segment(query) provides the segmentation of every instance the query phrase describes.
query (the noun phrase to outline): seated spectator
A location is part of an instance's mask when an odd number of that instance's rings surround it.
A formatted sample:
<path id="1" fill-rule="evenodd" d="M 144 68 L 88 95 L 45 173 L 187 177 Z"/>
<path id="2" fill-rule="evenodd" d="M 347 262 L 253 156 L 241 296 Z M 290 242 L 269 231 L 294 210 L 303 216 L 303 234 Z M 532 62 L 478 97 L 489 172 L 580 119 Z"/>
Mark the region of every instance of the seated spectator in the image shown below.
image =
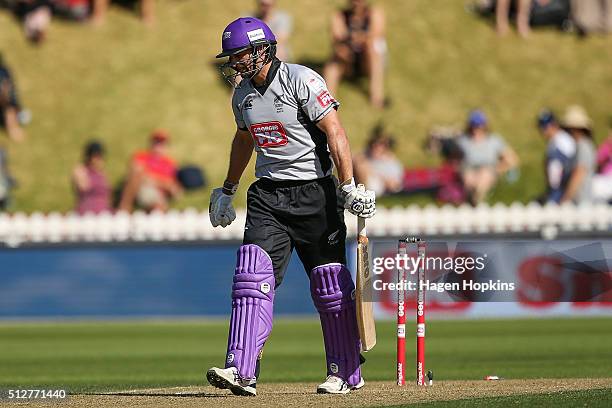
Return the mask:
<path id="1" fill-rule="evenodd" d="M 427 166 L 404 168 L 393 152 L 394 140 L 382 131 L 382 126 L 378 125 L 373 131 L 365 153 L 360 155 L 356 155 L 354 161 L 354 170 L 357 181 L 366 184 L 380 195 L 396 195 L 429 194 L 436 197 L 437 202 L 459 204 L 465 201 L 465 195 L 459 169 L 464 154 L 456 142 L 456 136 L 452 128 L 435 128 L 429 133 L 426 147 L 429 153 L 442 156 L 442 163 L 438 166 Z"/>
<path id="2" fill-rule="evenodd" d="M 290 15 L 283 11 L 276 9 L 276 0 L 257 0 L 257 8 L 254 14 L 254 17 L 258 18 L 267 24 L 275 35 L 277 42 L 277 50 L 276 54 L 279 59 L 287 62 L 291 60 L 291 55 L 289 43 L 288 44 L 292 29 L 292 19 Z"/>
<path id="3" fill-rule="evenodd" d="M 612 0 L 571 0 L 572 19 L 580 34 L 585 35 L 598 32 L 603 33 L 608 33 L 612 32 Z"/>
<path id="4" fill-rule="evenodd" d="M 74 169 L 72 175 L 72 181 L 76 197 L 76 212 L 82 215 L 86 213 L 99 213 L 111 211 L 111 188 L 104 171 L 104 161 L 105 151 L 103 145 L 97 141 L 91 141 L 85 147 L 84 152 L 83 163 L 77 165 Z"/>
<path id="5" fill-rule="evenodd" d="M 547 184 L 547 191 L 544 197 L 538 201 L 560 203 L 566 189 L 574 164 L 576 153 L 576 144 L 573 138 L 565 131 L 560 126 L 554 114 L 548 110 L 543 110 L 538 116 L 537 121 L 538 129 L 547 141 L 547 146 L 545 160 L 545 169 Z"/>
<path id="6" fill-rule="evenodd" d="M 573 202 L 578 204 L 592 202 L 591 189 L 592 179 L 596 169 L 596 152 L 592 137 L 592 122 L 584 109 L 580 106 L 575 105 L 568 108 L 564 115 L 562 123 L 563 128 L 573 137 L 576 143 L 576 158 L 565 190 L 561 199 L 561 203 L 569 202 Z"/>
<path id="7" fill-rule="evenodd" d="M 382 9 L 374 6 L 369 6 L 366 0 L 350 0 L 349 7 L 334 14 L 331 22 L 333 56 L 324 68 L 324 77 L 332 94 L 336 93 L 340 80 L 345 76 L 352 76 L 367 75 L 369 79 L 369 95 L 372 106 L 383 109 L 385 103 L 384 92 L 384 66 L 386 54 L 385 29 L 385 16 Z"/>
<path id="8" fill-rule="evenodd" d="M 177 167 L 174 160 L 166 153 L 169 140 L 169 134 L 162 130 L 156 130 L 151 134 L 150 149 L 137 152 L 132 158 L 128 176 L 124 187 L 119 206 L 119 210 L 131 212 L 135 203 L 146 211 L 160 210 L 165 212 L 169 207 L 169 201 L 181 195 L 182 190 L 177 180 Z"/>
<path id="9" fill-rule="evenodd" d="M 111 0 L 93 0 L 92 22 L 97 25 L 101 25 L 105 20 L 107 11 Z M 155 20 L 155 0 L 140 0 L 140 12 L 142 21 L 146 24 L 150 26 L 154 24 Z"/>
<path id="10" fill-rule="evenodd" d="M 354 163 L 355 178 L 358 183 L 362 183 L 366 185 L 368 189 L 375 191 L 378 196 L 401 191 L 403 187 L 403 182 L 404 170 L 401 163 L 393 151 L 395 143 L 394 139 L 386 133 L 381 125 L 377 125 L 373 130 L 364 153 L 355 156 Z"/>
<path id="11" fill-rule="evenodd" d="M 462 178 L 468 200 L 474 205 L 481 203 L 497 181 L 498 177 L 516 168 L 518 164 L 518 158 L 514 151 L 508 146 L 500 136 L 489 132 L 488 121 L 484 113 L 479 110 L 474 110 L 469 114 L 466 132 L 457 141 L 463 152 L 464 156 L 461 166 Z"/>
<path id="12" fill-rule="evenodd" d="M 612 203 L 612 127 L 609 131 L 608 137 L 600 146 L 597 152 L 597 164 L 598 172 L 593 176 L 592 187 L 593 200 L 597 202 L 608 202 Z"/>
<path id="13" fill-rule="evenodd" d="M 433 167 L 429 166 L 423 167 L 407 168 L 404 172 L 404 176 L 402 194 L 426 193 L 433 194 L 439 203 L 445 203 L 460 204 L 465 202 L 465 194 L 460 170 L 464 155 L 457 142 L 462 133 L 462 131 L 453 126 L 433 126 L 428 133 L 425 145 L 426 150 L 430 155 L 439 156 L 442 160 L 441 165 Z"/>
<path id="14" fill-rule="evenodd" d="M 53 5 L 51 0 L 18 0 L 15 9 L 16 16 L 23 22 L 23 27 L 26 38 L 36 44 L 40 44 L 46 37 L 47 29 L 51 22 Z"/>
<path id="15" fill-rule="evenodd" d="M 0 53 L 0 122 L 6 129 L 10 139 L 19 142 L 25 138 L 25 134 L 20 125 L 19 118 L 19 114 L 21 109 L 17 94 L 16 87 L 10 71 L 3 61 L 2 55 Z"/>

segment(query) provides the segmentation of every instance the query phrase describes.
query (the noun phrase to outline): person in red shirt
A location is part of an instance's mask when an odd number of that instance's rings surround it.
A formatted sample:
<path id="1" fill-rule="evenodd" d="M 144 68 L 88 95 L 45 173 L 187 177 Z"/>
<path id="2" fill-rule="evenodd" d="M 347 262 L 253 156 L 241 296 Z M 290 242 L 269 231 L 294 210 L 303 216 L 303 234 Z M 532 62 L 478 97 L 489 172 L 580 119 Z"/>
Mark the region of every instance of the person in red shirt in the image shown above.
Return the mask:
<path id="1" fill-rule="evenodd" d="M 174 199 L 181 195 L 182 190 L 177 180 L 177 166 L 175 162 L 167 153 L 167 148 L 169 140 L 169 133 L 163 130 L 157 130 L 152 133 L 150 140 L 150 146 L 148 150 L 139 151 L 134 154 L 131 161 L 129 172 L 119 205 L 119 210 L 131 212 L 135 204 L 147 211 L 164 211 L 168 209 L 170 200 Z"/>

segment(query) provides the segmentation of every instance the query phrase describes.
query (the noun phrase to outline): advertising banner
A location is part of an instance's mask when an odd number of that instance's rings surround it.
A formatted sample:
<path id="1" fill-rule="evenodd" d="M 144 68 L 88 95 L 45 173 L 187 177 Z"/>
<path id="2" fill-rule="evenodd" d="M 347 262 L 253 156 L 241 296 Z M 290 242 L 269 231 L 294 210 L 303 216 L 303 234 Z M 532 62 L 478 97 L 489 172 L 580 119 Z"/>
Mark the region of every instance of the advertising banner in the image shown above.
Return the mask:
<path id="1" fill-rule="evenodd" d="M 397 240 L 371 240 L 370 252 L 373 291 L 371 291 L 377 318 L 394 317 L 397 309 L 397 294 L 402 288 L 405 292 L 407 310 L 414 310 L 417 288 L 421 288 L 425 294 L 428 311 L 432 316 L 457 317 L 501 317 L 606 314 L 612 313 L 612 240 L 597 241 L 577 240 L 544 241 L 540 240 L 520 241 L 440 241 L 424 242 L 425 256 L 421 259 L 417 254 L 417 243 L 406 243 L 406 255 L 399 255 Z M 424 267 L 425 279 L 421 282 L 417 281 L 417 269 Z"/>
<path id="2" fill-rule="evenodd" d="M 209 244 L 155 244 L 122 245 L 94 244 L 84 246 L 26 247 L 0 250 L 0 318 L 187 316 L 226 317 L 230 310 L 230 293 L 238 243 Z M 448 318 L 591 315 L 612 314 L 612 239 L 601 241 L 574 240 L 544 241 L 506 241 L 426 242 L 425 294 L 429 317 Z M 370 239 L 370 249 L 374 310 L 378 319 L 394 318 L 396 311 L 398 265 L 406 271 L 405 291 L 408 311 L 413 310 L 416 283 L 414 268 L 416 245 L 408 244 L 406 259 L 397 259 L 397 240 Z M 276 292 L 275 315 L 317 315 L 310 297 L 308 276 L 294 253 L 282 284 Z M 347 248 L 349 267 L 354 274 L 356 268 L 356 247 L 352 242 Z"/>

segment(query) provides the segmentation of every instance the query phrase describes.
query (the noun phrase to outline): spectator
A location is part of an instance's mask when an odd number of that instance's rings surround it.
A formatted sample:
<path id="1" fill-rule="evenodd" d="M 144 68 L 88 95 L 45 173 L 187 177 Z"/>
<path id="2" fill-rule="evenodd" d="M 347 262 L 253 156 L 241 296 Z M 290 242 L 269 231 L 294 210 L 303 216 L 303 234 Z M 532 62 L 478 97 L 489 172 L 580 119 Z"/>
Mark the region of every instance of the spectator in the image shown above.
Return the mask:
<path id="1" fill-rule="evenodd" d="M 385 27 L 385 16 L 382 9 L 374 6 L 369 6 L 366 0 L 350 0 L 350 5 L 347 9 L 337 12 L 333 15 L 331 25 L 333 54 L 331 60 L 324 66 L 324 76 L 331 93 L 335 95 L 340 81 L 345 76 L 357 76 L 365 74 L 369 77 L 369 95 L 372 106 L 383 109 L 385 103 L 384 92 L 384 65 L 386 54 Z"/>
<path id="2" fill-rule="evenodd" d="M 168 210 L 170 200 L 179 197 L 182 191 L 177 179 L 177 167 L 174 160 L 166 153 L 170 135 L 164 130 L 156 130 L 151 134 L 150 147 L 147 151 L 139 151 L 133 156 L 125 186 L 120 200 L 119 209 L 128 212 L 132 211 L 135 202 L 140 207 L 148 211 L 156 210 L 164 211 Z"/>
<path id="3" fill-rule="evenodd" d="M 107 11 L 111 0 L 93 0 L 92 22 L 97 25 L 101 25 L 105 20 Z M 155 20 L 155 0 L 140 0 L 140 12 L 142 21 L 146 24 L 150 26 L 154 24 Z"/>
<path id="4" fill-rule="evenodd" d="M 559 203 L 563 196 L 571 174 L 574 165 L 576 153 L 576 144 L 574 140 L 566 131 L 562 130 L 554 114 L 548 110 L 543 110 L 538 116 L 537 121 L 538 129 L 547 141 L 547 145 L 545 163 L 545 170 L 547 182 L 547 191 L 544 197 L 539 201 L 546 202 L 552 202 Z"/>
<path id="5" fill-rule="evenodd" d="M 85 146 L 83 162 L 75 167 L 72 174 L 72 181 L 76 196 L 76 212 L 82 215 L 86 213 L 99 213 L 111 211 L 111 190 L 110 185 L 104 172 L 104 161 L 105 151 L 103 145 L 97 141 L 91 141 Z"/>
<path id="6" fill-rule="evenodd" d="M 276 9 L 276 0 L 257 0 L 257 8 L 254 14 L 254 16 L 265 22 L 269 26 L 276 37 L 277 43 L 277 57 L 283 61 L 287 62 L 291 60 L 291 53 L 289 43 L 288 44 L 292 29 L 292 19 L 290 15 L 283 11 Z"/>
<path id="7" fill-rule="evenodd" d="M 17 94 L 16 87 L 9 68 L 5 65 L 1 54 L 0 55 L 0 123 L 3 124 L 6 129 L 10 139 L 19 142 L 25 138 L 25 134 L 20 125 L 19 118 L 19 114 L 21 109 Z"/>
<path id="8" fill-rule="evenodd" d="M 596 152 L 592 137 L 592 122 L 584 109 L 581 106 L 575 105 L 568 108 L 564 115 L 562 124 L 564 128 L 574 139 L 576 143 L 576 158 L 574 164 L 568 183 L 561 200 L 561 204 L 570 201 L 578 204 L 592 201 L 591 187 L 592 179 L 596 169 Z"/>
<path id="9" fill-rule="evenodd" d="M 384 131 L 382 125 L 378 125 L 373 130 L 364 153 L 355 156 L 355 177 L 358 182 L 366 185 L 368 189 L 375 191 L 378 197 L 385 194 L 398 192 L 402 190 L 404 170 L 401 163 L 393 151 L 395 143 L 394 139 Z"/>
<path id="10" fill-rule="evenodd" d="M 468 200 L 474 205 L 483 201 L 488 193 L 495 184 L 499 176 L 517 168 L 518 158 L 514 151 L 509 147 L 499 135 L 490 133 L 488 127 L 488 121 L 484 113 L 478 109 L 469 113 L 466 133 L 459 138 L 458 143 L 464 154 L 461 171 L 464 185 Z"/>
<path id="11" fill-rule="evenodd" d="M 51 0 L 17 0 L 15 11 L 17 16 L 23 23 L 24 32 L 27 39 L 36 44 L 40 44 L 46 37 L 47 30 L 52 18 L 52 4 Z"/>
<path id="12" fill-rule="evenodd" d="M 594 201 L 601 202 L 612 202 L 612 127 L 609 131 L 608 137 L 600 146 L 597 153 L 597 161 L 598 173 L 594 175 L 592 185 L 592 192 Z"/>
<path id="13" fill-rule="evenodd" d="M 572 19 L 580 33 L 585 35 L 595 32 L 609 33 L 612 32 L 612 0 L 571 0 Z"/>

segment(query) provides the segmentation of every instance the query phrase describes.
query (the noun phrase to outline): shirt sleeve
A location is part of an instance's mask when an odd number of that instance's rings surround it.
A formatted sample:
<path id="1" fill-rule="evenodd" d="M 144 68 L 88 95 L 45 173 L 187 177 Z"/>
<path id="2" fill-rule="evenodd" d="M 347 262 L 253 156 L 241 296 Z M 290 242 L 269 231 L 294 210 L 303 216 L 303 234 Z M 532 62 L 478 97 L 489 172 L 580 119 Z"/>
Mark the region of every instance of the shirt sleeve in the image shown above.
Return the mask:
<path id="1" fill-rule="evenodd" d="M 331 95 L 323 78 L 311 69 L 306 69 L 297 77 L 296 90 L 296 95 L 299 104 L 311 121 L 315 123 L 319 121 L 328 113 L 333 109 L 337 109 L 340 104 Z"/>
<path id="2" fill-rule="evenodd" d="M 596 160 L 594 148 L 592 146 L 589 141 L 584 141 L 579 145 L 577 146 L 576 159 L 576 164 L 584 167 L 588 170 L 595 169 L 596 165 Z"/>
<path id="3" fill-rule="evenodd" d="M 236 125 L 237 125 L 238 129 L 243 130 L 247 130 L 247 128 L 246 124 L 243 119 L 241 110 L 239 108 L 237 99 L 234 93 L 234 97 L 232 97 L 232 108 Z"/>
<path id="4" fill-rule="evenodd" d="M 457 145 L 464 154 L 465 154 L 468 149 L 469 149 L 467 137 L 463 135 L 456 138 L 456 143 Z"/>
<path id="5" fill-rule="evenodd" d="M 503 138 L 500 136 L 496 134 L 497 135 L 493 135 L 494 146 L 494 150 L 497 157 L 501 156 L 502 154 L 506 149 L 506 144 Z"/>
<path id="6" fill-rule="evenodd" d="M 553 159 L 548 163 L 547 168 L 547 180 L 549 188 L 548 201 L 559 203 L 561 199 L 563 194 L 563 190 L 561 186 L 562 179 L 563 173 L 563 165 L 561 161 L 557 159 Z"/>

